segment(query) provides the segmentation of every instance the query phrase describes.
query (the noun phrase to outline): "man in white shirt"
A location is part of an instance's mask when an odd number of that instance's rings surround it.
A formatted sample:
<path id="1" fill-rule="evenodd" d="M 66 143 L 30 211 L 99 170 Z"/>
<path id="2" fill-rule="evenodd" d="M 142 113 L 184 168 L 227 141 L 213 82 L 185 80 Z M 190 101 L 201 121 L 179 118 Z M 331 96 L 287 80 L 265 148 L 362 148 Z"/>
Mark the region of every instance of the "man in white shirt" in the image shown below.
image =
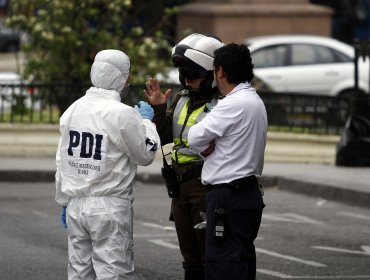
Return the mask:
<path id="1" fill-rule="evenodd" d="M 151 121 L 155 113 L 148 103 L 141 102 L 135 109 L 120 102 L 120 94 L 127 85 L 130 67 L 130 62 L 126 54 L 118 50 L 103 50 L 98 53 L 91 68 L 91 80 L 93 85 L 83 97 L 73 103 L 64 113 L 60 119 L 60 139 L 56 157 L 56 201 L 62 205 L 61 219 L 63 226 L 68 228 L 68 279 L 82 279 L 86 280 L 105 279 L 134 279 L 133 246 L 133 213 L 132 209 L 133 193 L 133 181 L 138 165 L 150 165 L 154 159 L 160 141 L 155 126 Z"/>
<path id="2" fill-rule="evenodd" d="M 214 69 L 215 80 L 220 91 L 224 97 L 201 122 L 190 128 L 188 138 L 190 146 L 204 156 L 205 160 L 202 172 L 202 181 L 207 187 L 207 224 L 206 247 L 206 280 L 231 279 L 235 280 L 256 279 L 256 257 L 254 244 L 260 225 L 264 206 L 261 189 L 258 180 L 262 173 L 267 131 L 267 116 L 264 104 L 250 83 L 253 77 L 253 66 L 249 49 L 244 45 L 230 44 L 215 50 Z"/>

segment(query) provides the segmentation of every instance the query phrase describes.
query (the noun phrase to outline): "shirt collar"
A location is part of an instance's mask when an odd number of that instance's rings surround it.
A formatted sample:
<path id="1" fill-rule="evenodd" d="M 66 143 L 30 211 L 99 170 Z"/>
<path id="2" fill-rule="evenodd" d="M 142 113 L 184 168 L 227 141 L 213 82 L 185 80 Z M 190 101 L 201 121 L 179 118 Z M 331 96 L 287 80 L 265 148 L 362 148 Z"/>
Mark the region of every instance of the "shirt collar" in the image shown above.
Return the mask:
<path id="1" fill-rule="evenodd" d="M 117 91 L 113 90 L 109 90 L 95 87 L 90 87 L 86 92 L 86 96 L 93 96 L 102 98 L 111 99 L 118 101 L 122 100 L 121 99 L 120 95 Z"/>
<path id="2" fill-rule="evenodd" d="M 228 96 L 240 90 L 249 88 L 250 86 L 251 88 L 251 84 L 248 82 L 244 82 L 246 83 L 241 83 L 235 87 L 232 91 L 225 95 Z"/>

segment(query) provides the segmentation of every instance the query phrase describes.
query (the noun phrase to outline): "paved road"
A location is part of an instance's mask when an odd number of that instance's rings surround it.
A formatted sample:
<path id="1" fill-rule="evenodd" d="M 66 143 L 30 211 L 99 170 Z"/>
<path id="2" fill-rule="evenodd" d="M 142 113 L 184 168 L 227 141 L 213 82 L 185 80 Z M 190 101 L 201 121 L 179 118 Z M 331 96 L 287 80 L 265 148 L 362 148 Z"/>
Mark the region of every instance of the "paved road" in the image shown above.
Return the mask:
<path id="1" fill-rule="evenodd" d="M 281 279 L 370 279 L 370 226 L 369 209 L 349 206 L 317 198 L 308 197 L 283 191 L 277 188 L 270 188 L 265 190 L 265 201 L 267 205 L 264 212 L 262 227 L 256 244 L 258 261 L 258 280 Z M 0 275 L 2 280 L 17 280 L 24 279 L 35 280 L 66 279 L 66 263 L 67 259 L 66 232 L 59 226 L 59 207 L 54 201 L 54 185 L 50 183 L 0 183 Z M 182 278 L 181 258 L 176 237 L 172 223 L 168 221 L 169 201 L 162 185 L 152 184 L 145 184 L 138 182 L 134 191 L 135 195 L 134 209 L 135 213 L 135 260 L 137 272 L 136 280 L 157 280 L 161 279 L 176 280 Z"/>
<path id="2" fill-rule="evenodd" d="M 256 242 L 258 257 L 258 265 L 259 279 L 370 279 L 370 227 L 369 208 L 352 207 L 319 198 L 308 197 L 283 191 L 274 188 L 266 190 L 265 201 L 267 206 L 264 212 L 263 221 L 258 240 Z"/>
<path id="3" fill-rule="evenodd" d="M 267 206 L 264 212 L 263 221 L 258 239 L 256 243 L 258 262 L 258 279 L 264 280 L 275 279 L 370 279 L 370 243 L 369 210 L 366 208 L 352 207 L 319 198 L 308 197 L 291 193 L 275 188 L 268 188 L 265 193 L 265 201 Z M 178 249 L 176 241 L 168 226 L 168 221 L 153 216 L 145 225 L 139 226 L 151 228 L 153 236 L 147 237 L 140 241 L 148 244 L 149 248 L 160 251 L 159 247 L 166 247 L 170 255 L 175 254 Z M 144 205 L 149 205 L 152 197 L 159 196 L 155 186 L 151 186 L 151 195 L 145 191 L 138 195 L 137 211 L 142 213 L 145 209 Z M 180 279 L 180 273 L 178 277 L 165 279 Z M 148 199 L 142 200 L 144 194 Z M 159 212 L 153 208 L 153 213 Z"/>

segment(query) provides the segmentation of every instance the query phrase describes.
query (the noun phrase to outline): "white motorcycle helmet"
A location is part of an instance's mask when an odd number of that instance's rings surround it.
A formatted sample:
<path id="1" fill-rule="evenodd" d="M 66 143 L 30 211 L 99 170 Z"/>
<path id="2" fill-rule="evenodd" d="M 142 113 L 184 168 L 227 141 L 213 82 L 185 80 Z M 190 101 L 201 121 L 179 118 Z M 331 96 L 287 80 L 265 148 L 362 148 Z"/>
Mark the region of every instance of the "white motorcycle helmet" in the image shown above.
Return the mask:
<path id="1" fill-rule="evenodd" d="M 186 37 L 173 47 L 171 56 L 174 66 L 178 68 L 179 74 L 179 79 L 182 85 L 186 88 L 185 82 L 185 78 L 196 80 L 194 79 L 204 78 L 200 86 L 200 90 L 204 95 L 213 94 L 216 90 L 216 85 L 213 76 L 213 69 L 214 51 L 224 45 L 219 38 L 213 36 L 194 33 Z"/>

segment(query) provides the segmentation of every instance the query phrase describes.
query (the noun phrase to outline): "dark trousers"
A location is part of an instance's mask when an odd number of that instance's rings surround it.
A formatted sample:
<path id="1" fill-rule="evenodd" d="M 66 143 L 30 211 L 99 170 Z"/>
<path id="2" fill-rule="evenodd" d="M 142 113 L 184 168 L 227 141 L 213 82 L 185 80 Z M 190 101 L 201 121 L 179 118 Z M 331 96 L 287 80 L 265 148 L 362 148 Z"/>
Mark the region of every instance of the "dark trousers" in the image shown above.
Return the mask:
<path id="1" fill-rule="evenodd" d="M 261 192 L 257 183 L 251 185 L 237 190 L 223 187 L 210 190 L 207 195 L 207 218 L 206 253 L 206 260 L 205 267 L 207 280 L 226 280 L 230 279 L 237 280 L 252 280 L 256 279 L 256 257 L 254 241 L 257 236 L 261 221 L 264 205 Z M 224 239 L 215 238 L 215 226 L 216 222 L 215 209 L 225 209 L 224 222 Z"/>
<path id="2" fill-rule="evenodd" d="M 175 225 L 179 243 L 181 253 L 184 259 L 183 264 L 184 269 L 189 273 L 204 274 L 205 242 L 205 229 L 194 229 L 194 225 L 204 221 L 200 215 L 201 210 L 204 214 L 206 210 L 205 206 L 206 190 L 200 181 L 200 179 L 190 179 L 190 180 L 180 183 L 180 197 L 172 199 L 172 208 Z"/>

